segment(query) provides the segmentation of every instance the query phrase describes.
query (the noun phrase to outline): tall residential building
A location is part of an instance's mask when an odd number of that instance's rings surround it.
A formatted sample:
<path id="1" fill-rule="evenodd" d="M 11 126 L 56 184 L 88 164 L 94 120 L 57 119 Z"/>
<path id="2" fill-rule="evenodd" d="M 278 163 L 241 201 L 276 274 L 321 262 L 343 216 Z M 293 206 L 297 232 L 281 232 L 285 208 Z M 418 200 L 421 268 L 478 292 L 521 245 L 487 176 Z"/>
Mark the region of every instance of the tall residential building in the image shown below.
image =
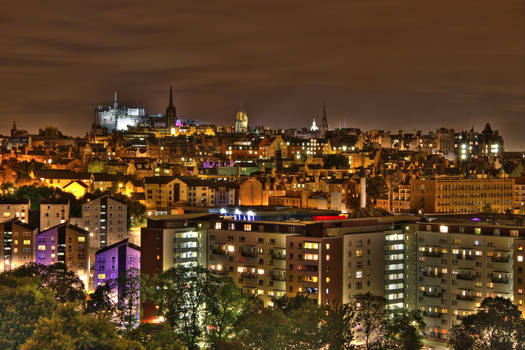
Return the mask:
<path id="1" fill-rule="evenodd" d="M 53 199 L 52 198 L 41 201 L 40 206 L 40 232 L 47 229 L 58 225 L 64 223 L 69 220 L 70 212 L 70 203 L 68 199 Z"/>
<path id="2" fill-rule="evenodd" d="M 15 218 L 25 223 L 28 223 L 29 211 L 31 207 L 31 203 L 30 199 L 15 199 L 5 198 L 0 201 L 0 214 L 2 220 L 9 220 Z"/>
<path id="3" fill-rule="evenodd" d="M 113 244 L 127 238 L 128 231 L 127 212 L 127 204 L 108 195 L 103 195 L 97 198 L 92 199 L 82 205 L 82 216 L 79 218 L 72 218 L 71 223 L 90 232 L 90 247 L 94 249 L 99 249 Z"/>
<path id="4" fill-rule="evenodd" d="M 150 276 L 161 273 L 173 267 L 182 266 L 186 267 L 207 266 L 207 236 L 209 221 L 218 217 L 218 214 L 191 214 L 156 216 L 147 218 L 147 227 L 141 229 L 141 272 Z M 144 306 L 144 313 L 143 320 L 150 321 L 154 320 L 154 313 L 155 309 L 153 304 L 147 302 Z"/>
<path id="5" fill-rule="evenodd" d="M 125 277 L 130 270 L 140 270 L 140 247 L 139 247 L 131 243 L 126 239 L 96 251 L 95 259 L 95 288 L 109 280 L 113 280 Z"/>
<path id="6" fill-rule="evenodd" d="M 59 262 L 64 263 L 70 271 L 75 272 L 83 282 L 86 289 L 91 290 L 89 268 L 89 233 L 81 228 L 72 225 L 68 223 L 63 223 L 40 232 L 36 236 L 36 253 L 35 262 L 44 265 L 50 265 Z"/>
<path id="7" fill-rule="evenodd" d="M 35 235 L 39 232 L 37 228 L 16 219 L 11 219 L 0 223 L 0 255 L 1 259 L 0 266 L 0 272 L 9 271 L 28 263 L 35 261 Z"/>
<path id="8" fill-rule="evenodd" d="M 421 178 L 412 180 L 411 185 L 411 209 L 422 210 L 426 213 L 467 213 L 490 212 L 504 213 L 508 210 L 511 210 L 514 204 L 514 179 L 504 178 L 489 178 L 485 177 L 471 178 L 467 178 L 452 176 L 435 176 L 427 178 Z"/>
<path id="9" fill-rule="evenodd" d="M 426 328 L 425 333 L 426 337 L 447 338 L 450 328 L 464 317 L 477 312 L 477 308 L 485 297 L 502 297 L 515 300 L 514 294 L 518 289 L 514 290 L 513 262 L 524 259 L 522 255 L 514 256 L 516 243 L 518 238 L 523 242 L 525 228 L 483 223 L 476 221 L 451 219 L 444 217 L 428 222 L 420 222 L 416 231 L 417 253 L 417 300 L 415 308 L 422 311 Z"/>

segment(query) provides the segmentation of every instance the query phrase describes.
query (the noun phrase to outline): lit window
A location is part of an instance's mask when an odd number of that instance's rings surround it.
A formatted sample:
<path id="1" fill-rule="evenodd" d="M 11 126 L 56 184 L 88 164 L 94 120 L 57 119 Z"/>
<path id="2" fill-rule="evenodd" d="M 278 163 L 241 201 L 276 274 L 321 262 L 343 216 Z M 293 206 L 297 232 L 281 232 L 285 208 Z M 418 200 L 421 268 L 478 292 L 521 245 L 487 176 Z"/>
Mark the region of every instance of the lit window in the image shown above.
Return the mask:
<path id="1" fill-rule="evenodd" d="M 318 243 L 310 242 L 305 242 L 304 244 L 304 248 L 307 249 L 318 249 Z"/>
<path id="2" fill-rule="evenodd" d="M 247 231 L 251 231 L 251 224 L 245 224 L 244 226 L 244 230 Z"/>
<path id="3" fill-rule="evenodd" d="M 264 271 L 265 273 L 264 269 L 258 269 L 258 271 L 257 271 L 259 275 L 264 275 Z"/>
<path id="4" fill-rule="evenodd" d="M 78 238 L 78 242 L 85 242 L 85 237 L 83 236 L 79 236 Z"/>
<path id="5" fill-rule="evenodd" d="M 318 260 L 318 254 L 305 254 L 304 257 L 305 260 Z"/>
<path id="6" fill-rule="evenodd" d="M 105 274 L 98 274 L 98 279 L 100 280 L 101 279 L 105 279 L 105 277 L 106 279 Z"/>
<path id="7" fill-rule="evenodd" d="M 235 248 L 233 245 L 227 245 L 227 251 L 230 252 L 234 252 Z"/>
<path id="8" fill-rule="evenodd" d="M 361 257 L 362 255 L 362 250 L 356 250 L 356 255 L 357 257 Z"/>
<path id="9" fill-rule="evenodd" d="M 523 262 L 523 256 L 522 255 L 518 255 L 517 257 L 517 261 L 519 262 Z"/>
<path id="10" fill-rule="evenodd" d="M 29 240 L 23 240 L 23 245 L 31 245 L 31 241 Z"/>
<path id="11" fill-rule="evenodd" d="M 356 278 L 362 278 L 362 271 L 356 271 Z"/>
<path id="12" fill-rule="evenodd" d="M 44 245 L 39 245 L 38 248 L 38 250 L 45 250 L 46 248 L 46 246 Z"/>
<path id="13" fill-rule="evenodd" d="M 326 256 L 326 261 L 330 261 L 330 256 L 328 253 Z"/>
<path id="14" fill-rule="evenodd" d="M 440 227 L 440 232 L 443 233 L 448 233 L 448 226 L 442 225 Z"/>

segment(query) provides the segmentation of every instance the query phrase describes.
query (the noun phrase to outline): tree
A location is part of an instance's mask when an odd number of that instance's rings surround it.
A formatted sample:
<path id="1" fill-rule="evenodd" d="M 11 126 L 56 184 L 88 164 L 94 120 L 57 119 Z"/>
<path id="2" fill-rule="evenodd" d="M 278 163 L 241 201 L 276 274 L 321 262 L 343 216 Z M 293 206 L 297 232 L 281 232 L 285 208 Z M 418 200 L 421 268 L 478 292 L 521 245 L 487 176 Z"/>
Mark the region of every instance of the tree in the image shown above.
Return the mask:
<path id="1" fill-rule="evenodd" d="M 244 345 L 246 349 L 260 350 L 287 349 L 287 342 L 291 329 L 287 318 L 279 307 L 263 307 L 262 302 L 257 299 L 253 299 L 248 303 L 245 311 L 239 320 L 236 329 L 237 339 Z"/>
<path id="2" fill-rule="evenodd" d="M 359 341 L 364 343 L 366 349 L 368 350 L 380 347 L 383 342 L 383 338 L 385 331 L 385 321 L 388 315 L 386 299 L 382 297 L 368 293 L 364 294 L 359 294 L 354 296 L 351 301 L 345 309 L 345 327 L 354 334 L 349 334 L 345 337 L 354 337 Z"/>
<path id="3" fill-rule="evenodd" d="M 333 168 L 334 167 L 337 169 L 347 169 L 349 164 L 348 162 L 348 158 L 346 156 L 339 154 L 331 154 L 329 155 L 328 155 L 323 158 L 324 164 L 324 168 L 329 169 Z"/>
<path id="4" fill-rule="evenodd" d="M 145 350 L 183 350 L 185 348 L 171 328 L 165 323 L 156 324 L 152 323 L 143 323 L 131 330 L 126 336 L 128 339 L 139 342 L 143 346 Z"/>
<path id="5" fill-rule="evenodd" d="M 203 331 L 205 328 L 205 303 L 208 293 L 210 293 L 209 286 L 210 274 L 207 270 L 200 267 L 188 268 L 180 267 L 172 268 L 152 278 L 150 289 L 150 295 L 152 300 L 158 307 L 157 314 L 163 317 L 169 325 L 178 335 L 185 345 L 191 350 L 198 349 L 198 344 L 202 338 Z"/>
<path id="6" fill-rule="evenodd" d="M 56 302 L 51 291 L 45 288 L 39 288 L 39 279 L 35 277 L 16 277 L 12 274 L 5 273 L 1 275 L 0 290 L 0 338 L 3 349 L 19 349 L 20 345 L 33 334 L 34 329 L 37 322 L 40 318 L 51 314 L 55 307 Z"/>
<path id="7" fill-rule="evenodd" d="M 84 301 L 85 299 L 84 284 L 74 272 L 68 271 L 66 265 L 63 263 L 57 263 L 48 266 L 34 263 L 30 263 L 22 266 L 6 274 L 12 274 L 15 278 L 30 277 L 37 277 L 39 280 L 39 286 L 43 288 L 48 288 L 53 292 L 57 301 L 62 302 L 67 302 Z M 0 277 L 0 284 L 2 281 L 2 277 Z"/>
<path id="8" fill-rule="evenodd" d="M 487 298 L 483 300 L 476 314 L 470 315 L 462 319 L 461 323 L 455 326 L 451 329 L 449 341 L 452 349 L 457 350 L 474 349 L 472 350 L 491 349 L 523 349 L 525 346 L 524 334 L 525 322 L 521 317 L 521 312 L 510 300 L 499 297 L 494 298 Z"/>
<path id="9" fill-rule="evenodd" d="M 40 319 L 35 330 L 30 338 L 22 345 L 21 350 L 74 350 L 79 349 L 92 350 L 142 350 L 143 348 L 140 343 L 120 337 L 115 327 L 108 318 L 100 315 L 87 314 L 83 312 L 83 308 L 78 304 L 70 303 L 59 304 L 54 313 L 49 317 L 44 317 Z"/>
<path id="10" fill-rule="evenodd" d="M 235 325 L 247 301 L 247 297 L 240 289 L 230 277 L 219 277 L 211 275 L 209 279 L 209 290 L 211 293 L 206 293 L 206 322 L 208 326 L 207 338 L 209 344 L 214 345 L 230 337 L 233 331 Z"/>
<path id="11" fill-rule="evenodd" d="M 113 290 L 117 292 L 117 302 L 115 306 L 115 318 L 119 327 L 127 333 L 139 324 L 141 313 L 141 305 L 140 300 L 141 290 L 141 286 L 145 286 L 141 281 L 140 271 L 134 269 L 129 269 L 125 275 L 118 278 L 111 283 Z"/>
<path id="12" fill-rule="evenodd" d="M 113 300 L 112 295 L 113 289 L 111 283 L 105 283 L 97 286 L 94 292 L 89 295 L 86 305 L 86 312 L 94 314 L 97 313 L 106 313 L 109 315 L 113 315 L 115 306 Z"/>
<path id="13" fill-rule="evenodd" d="M 367 180 L 367 187 L 366 185 L 367 196 L 372 200 L 376 201 L 377 199 L 382 197 L 386 195 L 388 191 L 388 188 L 386 182 L 383 177 L 379 176 L 375 176 L 377 177 L 372 177 Z"/>
<path id="14" fill-rule="evenodd" d="M 420 312 L 416 310 L 412 311 L 400 310 L 402 311 L 395 311 L 391 313 L 390 317 L 388 317 L 385 329 L 385 341 L 384 348 L 389 349 L 413 350 L 421 349 L 423 345 L 422 340 L 422 333 L 425 326 Z"/>

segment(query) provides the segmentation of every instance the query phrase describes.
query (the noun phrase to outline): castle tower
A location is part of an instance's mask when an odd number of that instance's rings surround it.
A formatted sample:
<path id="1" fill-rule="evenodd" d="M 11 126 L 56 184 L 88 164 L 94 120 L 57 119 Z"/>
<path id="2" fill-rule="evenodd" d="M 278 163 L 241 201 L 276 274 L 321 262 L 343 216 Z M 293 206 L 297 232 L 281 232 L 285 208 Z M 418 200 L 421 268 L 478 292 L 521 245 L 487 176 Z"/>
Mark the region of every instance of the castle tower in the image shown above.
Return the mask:
<path id="1" fill-rule="evenodd" d="M 166 128 L 172 128 L 176 126 L 176 120 L 177 122 L 176 115 L 176 109 L 173 103 L 172 85 L 170 85 L 170 91 L 169 104 L 166 110 Z"/>
<path id="2" fill-rule="evenodd" d="M 243 109 L 241 106 L 241 110 L 236 114 L 235 125 L 235 132 L 239 133 L 242 132 L 248 132 L 248 119 L 247 114 Z"/>

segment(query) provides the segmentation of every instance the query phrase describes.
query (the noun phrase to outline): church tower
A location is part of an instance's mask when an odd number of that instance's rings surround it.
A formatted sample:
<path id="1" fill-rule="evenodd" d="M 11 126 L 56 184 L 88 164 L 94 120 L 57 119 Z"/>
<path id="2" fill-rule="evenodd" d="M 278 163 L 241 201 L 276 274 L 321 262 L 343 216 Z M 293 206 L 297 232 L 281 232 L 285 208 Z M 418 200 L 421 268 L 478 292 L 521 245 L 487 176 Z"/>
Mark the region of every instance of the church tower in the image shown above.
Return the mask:
<path id="1" fill-rule="evenodd" d="M 166 128 L 172 128 L 176 126 L 176 109 L 173 103 L 172 86 L 171 84 L 170 87 L 170 93 L 169 104 L 166 110 Z"/>
<path id="2" fill-rule="evenodd" d="M 235 132 L 237 133 L 244 132 L 248 132 L 248 119 L 247 114 L 243 109 L 241 106 L 241 110 L 236 114 L 235 125 Z"/>

